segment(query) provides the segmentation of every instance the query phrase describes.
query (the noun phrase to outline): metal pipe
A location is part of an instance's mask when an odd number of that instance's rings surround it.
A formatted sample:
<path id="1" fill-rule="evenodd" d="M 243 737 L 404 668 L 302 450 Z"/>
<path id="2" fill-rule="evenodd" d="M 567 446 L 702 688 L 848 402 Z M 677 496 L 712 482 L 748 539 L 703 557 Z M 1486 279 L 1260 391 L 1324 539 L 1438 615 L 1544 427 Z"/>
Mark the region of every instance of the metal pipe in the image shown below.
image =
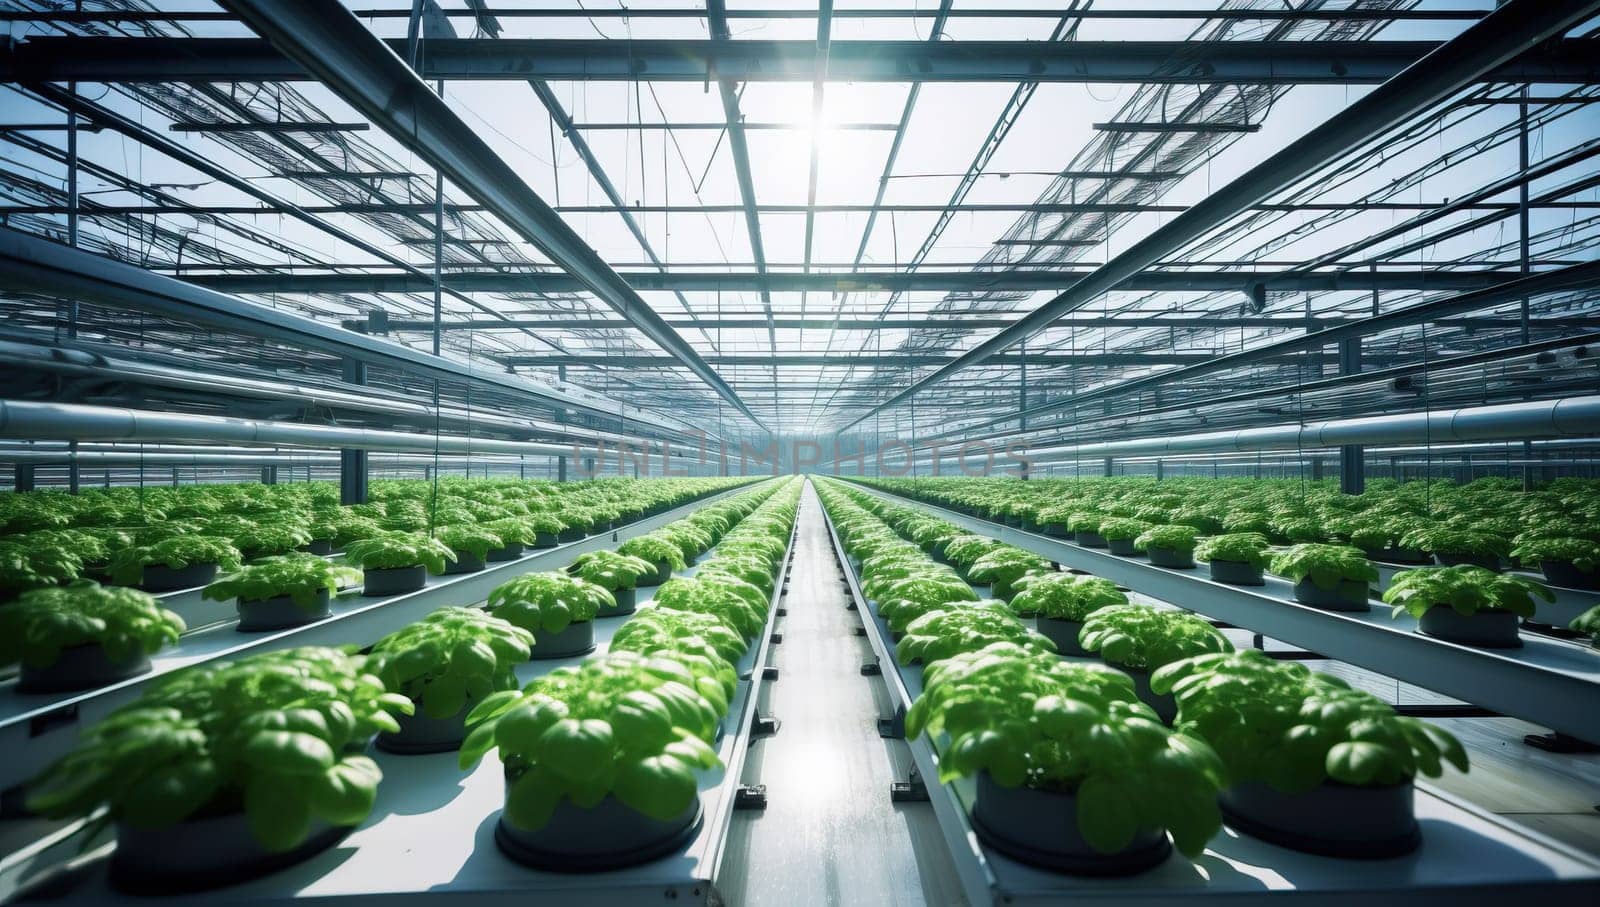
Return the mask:
<path id="1" fill-rule="evenodd" d="M 1144 456 L 1184 454 L 1197 452 L 1335 448 L 1344 445 L 1388 445 L 1437 442 L 1466 442 L 1544 438 L 1586 437 L 1600 432 L 1600 394 L 1503 405 L 1402 413 L 1379 416 L 1277 425 L 1249 429 L 1052 447 L 1028 451 L 1029 459 L 1045 461 L 1067 457 Z"/>
<path id="2" fill-rule="evenodd" d="M 0 438 L 53 440 L 191 441 L 409 452 L 496 453 L 513 455 L 562 456 L 578 451 L 581 455 L 597 455 L 594 448 L 458 436 L 434 436 L 403 432 L 276 422 L 190 414 L 154 412 L 127 408 L 10 400 L 0 400 Z M 687 449 L 674 447 L 674 455 L 692 453 Z"/>

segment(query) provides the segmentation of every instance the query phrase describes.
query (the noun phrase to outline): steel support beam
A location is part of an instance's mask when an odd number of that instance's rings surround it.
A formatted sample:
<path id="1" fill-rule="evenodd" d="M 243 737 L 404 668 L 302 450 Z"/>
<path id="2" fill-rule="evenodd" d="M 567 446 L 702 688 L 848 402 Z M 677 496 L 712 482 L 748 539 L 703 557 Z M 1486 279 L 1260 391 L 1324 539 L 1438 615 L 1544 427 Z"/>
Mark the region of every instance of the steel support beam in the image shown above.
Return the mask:
<path id="1" fill-rule="evenodd" d="M 833 82 L 1038 82 L 1134 84 L 1382 84 L 1442 45 L 1432 41 L 1237 41 L 1197 43 L 1181 41 L 832 41 L 825 78 Z M 682 81 L 704 84 L 711 77 L 739 82 L 813 82 L 818 75 L 814 40 L 551 39 L 503 38 L 425 38 L 421 42 L 422 79 L 516 81 Z M 283 54 L 266 41 L 250 38 L 85 37 L 35 36 L 0 52 L 0 81 L 41 82 L 241 82 L 304 80 L 324 75 L 296 54 Z M 1548 84 L 1593 84 L 1600 66 L 1586 42 L 1571 40 L 1537 48 L 1521 60 L 1498 62 L 1473 75 L 1472 80 Z M 403 56 L 405 39 L 390 39 L 387 45 Z M 1547 5 L 1559 10 L 1585 8 L 1564 3 Z"/>
<path id="2" fill-rule="evenodd" d="M 752 292 L 769 285 L 774 292 L 969 292 L 1059 290 L 1073 285 L 1093 272 L 1083 268 L 988 273 L 971 271 L 921 271 L 913 273 L 827 273 L 685 272 L 625 272 L 619 276 L 639 291 Z M 1145 271 L 1120 281 L 1115 290 L 1135 292 L 1243 292 L 1253 284 L 1263 284 L 1272 292 L 1368 292 L 1376 288 L 1388 291 L 1459 291 L 1481 289 L 1517 277 L 1516 272 L 1424 270 L 1298 274 L 1210 269 L 1189 271 Z M 427 275 L 391 273 L 185 275 L 185 281 L 229 293 L 431 293 L 431 279 Z M 560 294 L 585 291 L 585 287 L 575 276 L 557 273 L 517 273 L 465 271 L 450 273 L 449 286 L 461 292 Z"/>
<path id="3" fill-rule="evenodd" d="M 728 143 L 743 206 L 748 239 L 757 273 L 763 282 L 759 289 L 759 296 L 765 313 L 769 321 L 768 332 L 769 347 L 776 353 L 776 330 L 770 323 L 773 316 L 770 292 L 764 281 L 767 265 L 749 153 L 735 80 L 719 74 L 718 85 L 726 122 Z M 727 47 L 733 43 L 726 21 L 726 8 L 724 0 L 707 0 L 707 19 L 710 32 L 719 47 Z"/>
<path id="4" fill-rule="evenodd" d="M 300 63 L 370 121 L 439 170 L 453 184 L 478 201 L 560 267 L 578 277 L 588 289 L 666 351 L 680 359 L 689 370 L 758 426 L 766 427 L 734 391 L 583 239 L 554 212 L 505 161 L 398 57 L 347 9 L 305 0 L 228 0 L 223 4 L 284 53 Z M 432 61 L 440 50 L 432 40 L 423 40 L 422 58 Z"/>
<path id="5" fill-rule="evenodd" d="M 1054 322 L 1052 329 L 1183 330 L 1230 330 L 1242 327 L 1302 331 L 1307 325 L 1306 319 L 1264 316 L 1174 317 L 1135 314 L 1123 317 L 1069 317 Z M 774 319 L 778 330 L 808 330 L 835 329 L 843 331 L 1001 329 L 1015 322 L 1015 317 L 930 317 L 885 321 L 863 316 L 840 318 L 791 316 Z M 574 317 L 558 311 L 546 315 L 521 318 L 446 321 L 439 324 L 442 331 L 516 329 L 543 330 L 626 330 L 632 326 L 622 319 Z M 1431 323 L 1472 332 L 1487 330 L 1581 330 L 1600 328 L 1600 316 L 1534 317 L 1525 322 L 1515 317 L 1469 317 L 1442 319 Z M 345 328 L 373 334 L 432 332 L 433 321 L 390 317 L 377 326 L 369 319 L 343 321 Z M 766 319 L 754 317 L 728 317 L 704 319 L 667 319 L 673 327 L 738 330 L 758 330 L 767 327 Z M 1352 319 L 1332 317 L 1316 320 L 1319 326 L 1332 326 Z"/>
<path id="6" fill-rule="evenodd" d="M 1600 10 L 1600 0 L 1555 4 L 1540 3 L 1535 0 L 1513 0 L 1378 88 L 1370 92 L 1111 259 L 1088 276 L 1023 319 L 841 426 L 841 432 L 861 422 L 879 409 L 894 406 L 961 371 L 1011 347 L 1141 271 L 1223 225 L 1250 206 L 1262 202 L 1431 107 L 1544 42 L 1561 34 Z"/>
<path id="7" fill-rule="evenodd" d="M 706 360 L 721 366 L 765 367 L 770 365 L 780 368 L 807 367 L 830 368 L 926 366 L 950 362 L 954 357 L 940 354 L 867 354 L 846 359 L 831 353 L 805 354 L 781 353 L 776 356 L 763 353 L 721 353 L 708 355 Z M 1102 353 L 1006 355 L 992 358 L 987 365 L 1015 367 L 1024 364 L 1037 368 L 1064 366 L 1140 366 L 1205 363 L 1215 357 L 1207 352 L 1172 353 L 1138 352 L 1124 353 Z M 681 363 L 670 356 L 642 354 L 599 354 L 580 356 L 506 354 L 495 357 L 503 364 L 516 367 L 668 368 L 681 367 Z"/>

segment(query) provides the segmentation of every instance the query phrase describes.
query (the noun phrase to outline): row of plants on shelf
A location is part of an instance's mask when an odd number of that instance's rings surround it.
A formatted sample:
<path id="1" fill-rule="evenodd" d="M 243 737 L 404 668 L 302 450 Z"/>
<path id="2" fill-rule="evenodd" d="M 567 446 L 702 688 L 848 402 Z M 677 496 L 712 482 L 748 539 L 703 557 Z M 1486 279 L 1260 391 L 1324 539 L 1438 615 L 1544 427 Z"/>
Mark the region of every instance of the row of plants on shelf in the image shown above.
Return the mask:
<path id="1" fill-rule="evenodd" d="M 1379 580 L 1379 571 L 1366 552 L 1354 545 L 1306 542 L 1275 549 L 1265 533 L 1240 531 L 1205 536 L 1192 525 L 1170 524 L 1145 528 L 1130 540 L 1140 521 L 1130 518 L 1098 519 L 1076 512 L 1065 518 L 1071 526 L 1092 526 L 1100 537 L 1088 540 L 1091 545 L 1110 544 L 1112 553 L 1131 556 L 1143 550 L 1154 565 L 1180 569 L 1193 568 L 1196 560 L 1207 563 L 1212 580 L 1237 585 L 1263 585 L 1266 571 L 1290 580 L 1296 601 L 1322 610 L 1352 612 L 1370 610 L 1371 585 Z M 1499 541 L 1482 533 L 1442 528 L 1408 530 L 1395 536 L 1394 544 L 1437 553 L 1444 566 L 1420 566 L 1398 571 L 1382 600 L 1394 606 L 1393 617 L 1408 614 L 1419 622 L 1418 632 L 1465 645 L 1504 648 L 1520 646 L 1519 622 L 1535 619 L 1538 602 L 1555 602 L 1554 592 L 1526 576 L 1499 572 L 1497 559 L 1509 553 Z M 1570 557 L 1576 570 L 1593 566 L 1592 543 L 1574 539 L 1527 540 L 1520 549 L 1529 557 Z"/>
<path id="2" fill-rule="evenodd" d="M 337 488 L 328 482 L 281 485 L 211 485 L 164 488 L 86 490 L 80 494 L 34 492 L 0 495 L 0 600 L 86 576 L 158 592 L 205 585 L 219 572 L 236 568 L 242 561 L 306 551 L 323 555 L 372 539 L 384 540 L 363 549 L 386 570 L 426 566 L 437 573 L 481 569 L 485 562 L 515 558 L 527 547 L 545 547 L 578 539 L 748 481 L 737 479 L 596 480 L 582 483 L 464 480 L 374 482 L 368 503 L 340 507 Z M 441 562 L 438 549 L 406 555 L 404 539 L 419 535 L 437 541 L 448 553 Z"/>
<path id="3" fill-rule="evenodd" d="M 1496 570 L 1511 566 L 1543 571 L 1550 584 L 1577 588 L 1600 589 L 1600 482 L 1562 478 L 1528 492 L 1506 479 L 1484 478 L 1469 483 L 1373 481 L 1362 495 L 1343 495 L 1331 483 L 1272 480 L 1114 478 L 1037 479 L 938 477 L 910 479 L 859 479 L 863 483 L 974 515 L 1100 547 L 1110 544 L 1116 554 L 1134 554 L 1155 543 L 1159 559 L 1186 546 L 1180 530 L 1162 527 L 1190 527 L 1199 537 L 1258 532 L 1273 546 L 1310 543 L 1350 545 L 1370 559 L 1395 563 L 1470 564 Z"/>
<path id="4" fill-rule="evenodd" d="M 1164 860 L 1167 835 L 1188 855 L 1196 855 L 1225 820 L 1239 831 L 1291 848 L 1343 857 L 1388 857 L 1411 851 L 1422 839 L 1414 808 L 1414 777 L 1438 777 L 1447 765 L 1467 771 L 1466 752 L 1452 736 L 1334 678 L 1253 650 L 1237 651 L 1209 622 L 1194 615 L 1129 604 L 1122 592 L 1102 578 L 1041 572 L 1023 579 L 1010 607 L 1037 620 L 1041 633 L 1061 621 L 1077 632 L 1056 656 L 1022 642 L 976 640 L 974 647 L 936 659 L 922 671 L 923 692 L 907 714 L 907 734 L 928 733 L 939 742 L 941 781 L 974 778 L 971 817 L 980 839 L 1014 858 L 1060 871 L 1104 874 L 1141 871 Z M 1420 568 L 1400 575 L 1387 598 L 1400 610 L 1426 615 L 1443 599 L 1456 614 L 1499 609 L 1522 614 L 1548 592 L 1530 580 L 1469 566 Z M 1200 538 L 1197 548 L 1216 540 L 1202 555 L 1335 586 L 1354 575 L 1364 602 L 1371 566 L 1360 552 L 1339 546 L 1297 545 L 1285 563 L 1273 565 L 1265 536 L 1231 533 Z M 937 518 L 842 485 L 824 483 L 824 500 L 847 552 L 872 515 L 893 526 Z M 1600 607 L 1573 624 L 1575 629 L 1600 636 Z M 1108 666 L 1061 661 L 1060 655 L 1098 655 Z M 1065 813 L 1077 820 L 1066 828 L 1054 817 Z"/>
<path id="5" fill-rule="evenodd" d="M 508 781 L 506 850 L 530 858 L 542 841 L 559 851 L 572 827 L 554 821 L 557 812 L 620 805 L 654 822 L 675 819 L 697 801 L 698 771 L 720 765 L 711 744 L 737 684 L 734 665 L 750 644 L 730 614 L 652 606 L 617 630 L 610 654 L 551 672 L 519 690 L 514 668 L 538 652 L 541 633 L 558 623 L 577 624 L 590 601 L 610 595 L 601 582 L 630 585 L 644 569 L 627 557 L 595 554 L 560 572 L 530 574 L 499 587 L 486 608 L 443 608 L 377 641 L 370 650 L 299 648 L 182 669 L 149 682 L 138 700 L 85 731 L 77 747 L 29 786 L 29 808 L 55 818 L 96 815 L 117 828 L 112 880 L 127 890 L 156 893 L 233 883 L 304 858 L 333 844 L 371 812 L 382 773 L 364 751 L 372 743 L 401 754 L 460 749 L 463 767 L 499 746 Z M 7 663 L 104 639 L 112 659 L 143 654 L 175 641 L 184 624 L 143 591 L 82 583 L 30 592 L 0 610 Z M 715 534 L 722 544 L 699 565 L 699 579 L 746 585 L 758 564 L 770 594 L 793 526 L 799 488 L 774 482 L 704 508 L 693 523 L 699 540 Z M 297 607 L 328 590 L 316 579 L 266 576 L 320 564 L 327 571 L 349 570 L 322 558 L 297 553 L 246 565 L 217 584 L 215 596 L 249 600 L 300 582 Z M 595 813 L 620 859 L 639 860 L 651 855 L 630 845 L 614 810 Z M 69 594 L 87 603 L 75 608 L 60 607 Z"/>

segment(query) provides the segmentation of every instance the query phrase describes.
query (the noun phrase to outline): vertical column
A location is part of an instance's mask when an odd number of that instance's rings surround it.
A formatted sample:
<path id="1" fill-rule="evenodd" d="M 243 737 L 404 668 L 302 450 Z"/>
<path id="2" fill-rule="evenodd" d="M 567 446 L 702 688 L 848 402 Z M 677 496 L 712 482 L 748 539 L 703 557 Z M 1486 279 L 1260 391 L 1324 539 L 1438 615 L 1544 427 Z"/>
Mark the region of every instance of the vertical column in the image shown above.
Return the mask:
<path id="1" fill-rule="evenodd" d="M 557 456 L 557 482 L 567 482 L 567 456 Z M 566 366 L 562 364 L 557 364 L 557 380 L 564 384 L 567 377 Z M 557 421 L 564 421 L 564 410 L 558 410 Z"/>
<path id="2" fill-rule="evenodd" d="M 1519 173 L 1520 177 L 1518 217 L 1519 227 L 1519 271 L 1524 275 L 1531 273 L 1530 234 L 1530 186 L 1527 177 L 1530 162 L 1529 143 L 1528 101 L 1529 87 L 1523 84 L 1520 91 L 1519 106 Z M 1532 464 L 1533 449 L 1531 440 L 1524 439 L 1523 446 L 1522 482 L 1524 491 L 1531 491 L 1535 483 Z M 1530 300 L 1525 296 L 1520 299 L 1520 341 L 1524 346 L 1530 342 Z"/>
<path id="3" fill-rule="evenodd" d="M 276 485 L 278 481 L 277 465 L 262 466 L 261 473 L 261 483 L 265 485 Z"/>
<path id="4" fill-rule="evenodd" d="M 35 467 L 30 464 L 17 464 L 14 468 L 14 490 L 19 493 L 33 491 L 35 487 Z"/>
<path id="5" fill-rule="evenodd" d="M 1019 376 L 1018 395 L 1019 433 L 1025 434 L 1027 430 L 1027 357 L 1026 342 L 1019 343 Z M 1030 478 L 1028 465 L 1025 461 L 1020 468 L 1020 478 L 1026 480 Z"/>
<path id="6" fill-rule="evenodd" d="M 341 504 L 346 505 L 366 503 L 368 491 L 368 451 L 356 449 L 341 449 L 340 454 L 340 482 Z M 365 384 L 367 379 L 365 363 L 347 358 L 343 365 L 343 377 L 345 382 L 353 384 Z"/>
<path id="7" fill-rule="evenodd" d="M 1365 466 L 1364 449 L 1362 445 L 1345 445 L 1340 447 L 1340 491 L 1346 494 L 1360 494 L 1365 490 Z M 1339 362 L 1341 374 L 1355 374 L 1361 372 L 1361 338 L 1350 338 L 1339 343 Z M 1374 294 L 1374 308 L 1377 309 L 1377 293 L 1375 289 Z"/>
<path id="8" fill-rule="evenodd" d="M 1113 460 L 1111 457 L 1105 457 L 1103 464 L 1103 476 L 1110 477 L 1114 475 Z"/>
<path id="9" fill-rule="evenodd" d="M 78 137 L 78 118 L 76 112 L 68 111 L 67 116 L 66 132 L 67 200 L 67 231 L 68 245 L 74 247 L 78 246 L 79 220 L 79 191 L 78 182 L 79 160 Z M 80 468 L 76 455 L 79 446 L 77 440 L 70 440 L 69 445 L 68 482 L 70 494 L 78 494 L 80 487 Z M 66 335 L 70 340 L 78 336 L 79 305 L 75 296 L 68 298 L 66 316 Z M 69 84 L 69 93 L 76 95 L 76 81 Z"/>
<path id="10" fill-rule="evenodd" d="M 1324 460 L 1321 456 L 1311 457 L 1311 477 L 1312 481 L 1321 481 L 1324 477 Z"/>
<path id="11" fill-rule="evenodd" d="M 1164 462 L 1161 458 L 1155 461 L 1155 478 L 1159 481 L 1164 480 L 1165 475 Z"/>

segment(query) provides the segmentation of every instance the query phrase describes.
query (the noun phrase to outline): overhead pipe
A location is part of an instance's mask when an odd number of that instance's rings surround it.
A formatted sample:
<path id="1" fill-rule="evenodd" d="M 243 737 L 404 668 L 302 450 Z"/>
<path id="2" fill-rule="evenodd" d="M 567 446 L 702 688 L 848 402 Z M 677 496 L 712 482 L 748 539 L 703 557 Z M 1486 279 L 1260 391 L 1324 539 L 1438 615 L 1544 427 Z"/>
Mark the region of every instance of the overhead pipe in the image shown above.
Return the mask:
<path id="1" fill-rule="evenodd" d="M 517 456 L 567 456 L 604 458 L 604 449 L 529 442 L 290 423 L 86 405 L 10 400 L 0 400 L 0 438 L 39 440 L 164 441 L 191 441 L 379 451 L 457 454 L 503 454 Z M 677 447 L 671 448 L 672 457 L 687 461 L 700 452 Z"/>
<path id="2" fill-rule="evenodd" d="M 685 432 L 685 424 L 573 387 L 548 385 L 477 364 L 429 354 L 396 342 L 351 331 L 315 319 L 241 299 L 6 227 L 0 227 L 0 289 L 58 297 L 69 296 L 105 306 L 130 308 L 312 350 L 447 381 L 479 383 L 512 393 L 527 395 L 547 405 L 570 408 L 606 419 L 621 420 L 675 432 Z"/>
<path id="3" fill-rule="evenodd" d="M 1152 455 L 1174 455 L 1199 452 L 1338 448 L 1343 445 L 1394 445 L 1583 437 L 1600 433 L 1600 394 L 1542 401 L 1395 414 L 1153 438 L 1057 446 L 1028 451 L 1027 456 L 1040 462 L 1062 457 L 1106 457 Z"/>
<path id="4" fill-rule="evenodd" d="M 211 394 L 225 393 L 289 402 L 310 407 L 318 406 L 432 421 L 436 416 L 446 424 L 486 427 L 515 432 L 539 432 L 596 443 L 644 443 L 645 439 L 568 424 L 547 422 L 535 419 L 504 416 L 481 410 L 468 411 L 457 407 L 443 407 L 437 412 L 429 406 L 391 397 L 374 388 L 360 394 L 318 386 L 208 372 L 119 357 L 92 350 L 0 339 L 0 365 L 110 381 L 132 380 Z"/>

